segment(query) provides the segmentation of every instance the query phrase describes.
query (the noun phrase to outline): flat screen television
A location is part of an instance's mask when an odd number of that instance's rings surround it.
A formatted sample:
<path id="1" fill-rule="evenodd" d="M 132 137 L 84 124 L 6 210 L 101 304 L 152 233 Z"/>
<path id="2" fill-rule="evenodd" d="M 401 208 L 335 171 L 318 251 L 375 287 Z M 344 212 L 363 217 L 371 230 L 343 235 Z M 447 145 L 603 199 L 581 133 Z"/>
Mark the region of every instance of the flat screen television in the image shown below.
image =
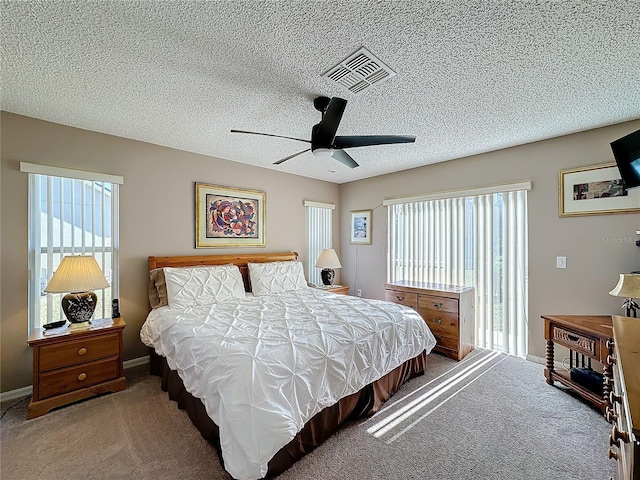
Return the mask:
<path id="1" fill-rule="evenodd" d="M 611 147 L 625 188 L 630 189 L 640 187 L 640 130 L 638 130 L 610 143 Z"/>

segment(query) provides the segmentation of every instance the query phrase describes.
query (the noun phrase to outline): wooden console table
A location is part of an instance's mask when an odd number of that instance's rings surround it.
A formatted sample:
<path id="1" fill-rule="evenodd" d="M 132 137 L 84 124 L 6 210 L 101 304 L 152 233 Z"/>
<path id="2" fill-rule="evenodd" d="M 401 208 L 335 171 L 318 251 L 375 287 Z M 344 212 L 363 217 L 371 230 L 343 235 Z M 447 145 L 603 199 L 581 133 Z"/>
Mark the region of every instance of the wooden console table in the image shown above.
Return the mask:
<path id="1" fill-rule="evenodd" d="M 607 404 L 606 398 L 609 394 L 610 386 L 606 381 L 603 387 L 603 396 L 599 395 L 571 380 L 569 371 L 555 371 L 554 350 L 554 344 L 562 345 L 577 353 L 598 361 L 605 365 L 605 375 L 611 377 L 611 366 L 606 364 L 606 360 L 609 350 L 607 342 L 613 340 L 612 317 L 608 315 L 542 315 L 545 322 L 544 335 L 546 342 L 546 367 L 544 373 L 548 384 L 552 385 L 556 381 L 573 390 L 600 409 L 604 414 Z"/>

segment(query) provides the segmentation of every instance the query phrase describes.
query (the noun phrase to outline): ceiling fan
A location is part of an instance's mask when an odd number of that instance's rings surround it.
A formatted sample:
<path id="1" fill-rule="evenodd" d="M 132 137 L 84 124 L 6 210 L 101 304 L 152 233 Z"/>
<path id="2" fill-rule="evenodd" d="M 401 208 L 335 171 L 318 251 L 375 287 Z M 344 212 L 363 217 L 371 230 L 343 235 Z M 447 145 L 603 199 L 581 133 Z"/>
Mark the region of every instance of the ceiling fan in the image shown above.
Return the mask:
<path id="1" fill-rule="evenodd" d="M 259 135 L 290 139 L 311 144 L 311 147 L 274 162 L 275 166 L 297 156 L 310 151 L 317 157 L 332 157 L 351 168 L 359 166 L 357 162 L 343 149 L 356 147 L 415 142 L 415 136 L 393 135 L 365 135 L 335 136 L 346 106 L 347 101 L 338 97 L 329 98 L 324 96 L 320 96 L 314 99 L 314 107 L 322 113 L 321 121 L 312 127 L 310 140 L 271 134 L 232 129 L 231 132 Z"/>

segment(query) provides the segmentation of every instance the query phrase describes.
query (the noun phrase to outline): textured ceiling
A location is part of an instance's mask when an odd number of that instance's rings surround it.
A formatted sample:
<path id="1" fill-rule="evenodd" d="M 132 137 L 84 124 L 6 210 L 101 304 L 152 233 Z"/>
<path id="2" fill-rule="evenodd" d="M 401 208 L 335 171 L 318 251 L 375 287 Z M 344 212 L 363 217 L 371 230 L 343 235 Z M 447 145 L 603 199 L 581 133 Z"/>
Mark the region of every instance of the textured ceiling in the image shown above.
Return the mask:
<path id="1" fill-rule="evenodd" d="M 1 109 L 54 122 L 310 177 L 341 183 L 640 118 L 640 0 L 588 0 L 294 1 L 81 1 L 1 1 L 2 80 Z M 308 152 L 275 167 L 272 162 L 308 147 L 294 140 L 229 133 L 232 128 L 308 139 L 321 114 L 312 107 L 314 96 L 341 96 L 349 101 L 337 134 L 404 134 L 418 137 L 414 144 L 354 148 L 348 151 L 361 166 L 352 170 L 332 159 L 318 159 Z M 394 78 L 355 95 L 320 75 L 364 45 L 398 74 Z"/>

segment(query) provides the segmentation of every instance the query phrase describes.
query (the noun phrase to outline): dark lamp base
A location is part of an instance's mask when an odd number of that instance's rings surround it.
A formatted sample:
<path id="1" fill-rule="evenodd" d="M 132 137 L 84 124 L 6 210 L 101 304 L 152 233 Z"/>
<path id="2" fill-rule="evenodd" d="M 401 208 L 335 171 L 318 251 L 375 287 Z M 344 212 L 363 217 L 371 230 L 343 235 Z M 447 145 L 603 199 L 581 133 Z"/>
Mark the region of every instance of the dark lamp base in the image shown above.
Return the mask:
<path id="1" fill-rule="evenodd" d="M 82 292 L 78 293 L 70 293 L 65 295 L 62 300 L 62 309 L 68 321 L 74 324 L 89 322 L 93 316 L 97 303 L 97 295 L 93 292 Z"/>
<path id="2" fill-rule="evenodd" d="M 321 278 L 323 282 L 323 284 L 328 286 L 332 284 L 335 274 L 334 270 L 326 268 L 321 270 Z"/>

